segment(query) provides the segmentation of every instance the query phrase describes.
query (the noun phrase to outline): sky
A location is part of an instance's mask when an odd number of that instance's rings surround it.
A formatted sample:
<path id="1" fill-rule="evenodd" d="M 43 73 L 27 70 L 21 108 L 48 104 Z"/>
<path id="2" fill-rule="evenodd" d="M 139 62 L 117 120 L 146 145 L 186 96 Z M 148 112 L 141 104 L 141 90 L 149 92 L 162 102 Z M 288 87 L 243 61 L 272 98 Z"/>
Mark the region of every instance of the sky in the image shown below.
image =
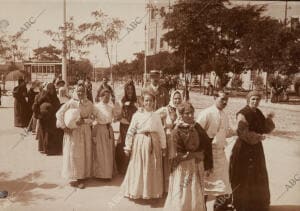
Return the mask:
<path id="1" fill-rule="evenodd" d="M 14 34 L 24 28 L 24 24 L 28 21 L 35 21 L 23 34 L 22 36 L 29 39 L 27 52 L 26 55 L 33 55 L 31 50 L 40 47 L 46 46 L 52 44 L 60 47 L 60 45 L 53 42 L 49 36 L 44 33 L 44 31 L 49 29 L 56 31 L 63 23 L 63 0 L 0 0 L 0 22 L 6 21 L 10 25 L 6 26 L 2 26 L 2 30 L 4 30 L 10 34 Z M 146 14 L 145 9 L 145 2 L 141 0 L 67 0 L 67 18 L 73 16 L 75 23 L 82 23 L 91 20 L 90 12 L 100 9 L 110 16 L 119 18 L 125 22 L 125 29 L 121 32 L 120 37 L 126 36 L 122 41 L 118 43 L 117 49 L 118 61 L 121 61 L 125 59 L 130 60 L 135 57 L 133 54 L 144 49 L 144 22 L 140 24 L 132 31 L 127 35 L 126 27 L 133 21 L 138 18 L 142 18 Z M 87 56 L 95 66 L 108 66 L 108 61 L 103 49 L 99 46 L 94 46 L 89 48 L 90 54 Z M 116 62 L 116 51 L 114 48 L 113 53 L 113 62 Z"/>
<path id="2" fill-rule="evenodd" d="M 35 23 L 30 26 L 23 34 L 22 37 L 30 39 L 27 45 L 26 56 L 33 56 L 32 49 L 49 45 L 50 44 L 55 45 L 60 48 L 61 46 L 53 42 L 49 36 L 43 32 L 49 29 L 56 31 L 63 23 L 63 0 L 0 0 L 0 30 L 13 34 L 21 30 L 26 22 L 35 19 Z M 117 17 L 125 22 L 125 29 L 121 32 L 120 37 L 126 37 L 117 45 L 117 61 L 121 61 L 125 60 L 129 61 L 134 58 L 134 53 L 144 50 L 144 26 L 146 18 L 144 18 L 142 23 L 138 25 L 135 29 L 128 34 L 126 28 L 132 21 L 143 18 L 146 14 L 145 7 L 145 0 L 66 0 L 67 4 L 67 19 L 73 15 L 74 21 L 78 24 L 91 20 L 90 12 L 101 9 L 107 14 L 112 17 Z M 270 9 L 265 14 L 277 17 L 281 19 L 284 15 L 284 1 L 278 3 L 270 1 L 266 2 L 250 1 L 234 1 L 235 4 L 256 3 L 260 4 L 267 3 Z M 88 49 L 90 52 L 87 58 L 96 66 L 108 66 L 108 61 L 103 49 L 99 46 L 93 46 Z M 300 16 L 300 2 L 289 2 L 288 12 L 288 16 Z M 112 61 L 116 63 L 116 49 L 113 49 Z"/>

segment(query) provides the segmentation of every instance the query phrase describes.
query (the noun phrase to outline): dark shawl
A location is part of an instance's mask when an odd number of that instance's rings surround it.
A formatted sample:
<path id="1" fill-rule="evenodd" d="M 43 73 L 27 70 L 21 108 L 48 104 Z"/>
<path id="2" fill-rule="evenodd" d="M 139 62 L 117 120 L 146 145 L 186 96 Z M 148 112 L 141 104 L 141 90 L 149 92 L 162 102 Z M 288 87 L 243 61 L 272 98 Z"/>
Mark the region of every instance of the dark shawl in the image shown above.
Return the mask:
<path id="1" fill-rule="evenodd" d="M 233 148 L 230 160 L 230 177 L 233 194 L 234 204 L 237 209 L 242 209 L 246 211 L 259 210 L 267 210 L 270 202 L 270 197 L 269 184 L 264 153 L 262 144 L 260 140 L 262 134 L 271 132 L 275 126 L 271 119 L 266 119 L 259 109 L 252 110 L 248 105 L 237 113 L 243 115 L 248 123 L 240 121 L 238 124 L 238 138 Z"/>

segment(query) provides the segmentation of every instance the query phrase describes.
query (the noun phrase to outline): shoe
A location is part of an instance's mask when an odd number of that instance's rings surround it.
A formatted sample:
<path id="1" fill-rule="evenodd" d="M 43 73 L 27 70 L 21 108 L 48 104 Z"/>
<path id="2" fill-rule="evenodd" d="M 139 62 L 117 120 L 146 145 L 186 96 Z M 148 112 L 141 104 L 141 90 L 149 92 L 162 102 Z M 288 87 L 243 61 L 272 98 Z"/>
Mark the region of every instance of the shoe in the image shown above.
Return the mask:
<path id="1" fill-rule="evenodd" d="M 6 191 L 0 191 L 0 198 L 6 198 L 8 196 L 8 192 Z"/>

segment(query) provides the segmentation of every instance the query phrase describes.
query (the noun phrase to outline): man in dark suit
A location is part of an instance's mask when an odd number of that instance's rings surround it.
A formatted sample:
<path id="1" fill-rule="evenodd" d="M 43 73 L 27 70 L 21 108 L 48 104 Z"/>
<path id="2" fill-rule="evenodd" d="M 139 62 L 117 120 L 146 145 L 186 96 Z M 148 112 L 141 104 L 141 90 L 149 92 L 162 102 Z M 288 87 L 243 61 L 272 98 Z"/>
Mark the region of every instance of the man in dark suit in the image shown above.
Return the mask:
<path id="1" fill-rule="evenodd" d="M 152 70 L 151 72 L 150 70 L 150 85 L 146 87 L 147 90 L 152 92 L 153 93 L 155 97 L 154 108 L 156 110 L 169 104 L 169 93 L 167 89 L 163 87 L 159 84 L 160 78 L 160 72 L 156 70 Z"/>

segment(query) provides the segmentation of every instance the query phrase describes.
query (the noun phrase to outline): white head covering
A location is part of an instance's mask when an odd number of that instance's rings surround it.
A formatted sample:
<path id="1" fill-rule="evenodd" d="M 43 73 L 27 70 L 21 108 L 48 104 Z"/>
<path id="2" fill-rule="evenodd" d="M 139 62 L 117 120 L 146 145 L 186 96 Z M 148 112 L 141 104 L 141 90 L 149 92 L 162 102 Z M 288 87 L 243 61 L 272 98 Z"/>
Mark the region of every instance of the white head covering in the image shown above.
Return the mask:
<path id="1" fill-rule="evenodd" d="M 180 94 L 182 100 L 183 99 L 182 95 L 180 91 L 181 90 L 174 90 L 171 94 L 169 105 L 174 108 L 178 108 L 174 105 L 173 99 L 176 93 L 177 95 L 177 93 Z"/>
<path id="2" fill-rule="evenodd" d="M 42 89 L 46 91 L 47 89 L 47 85 L 50 83 L 48 82 L 44 82 L 42 86 L 44 88 Z"/>
<path id="3" fill-rule="evenodd" d="M 64 87 L 60 87 L 58 90 L 58 96 L 60 103 L 67 103 L 65 102 L 69 101 L 70 98 L 69 97 L 67 94 L 67 89 Z"/>

